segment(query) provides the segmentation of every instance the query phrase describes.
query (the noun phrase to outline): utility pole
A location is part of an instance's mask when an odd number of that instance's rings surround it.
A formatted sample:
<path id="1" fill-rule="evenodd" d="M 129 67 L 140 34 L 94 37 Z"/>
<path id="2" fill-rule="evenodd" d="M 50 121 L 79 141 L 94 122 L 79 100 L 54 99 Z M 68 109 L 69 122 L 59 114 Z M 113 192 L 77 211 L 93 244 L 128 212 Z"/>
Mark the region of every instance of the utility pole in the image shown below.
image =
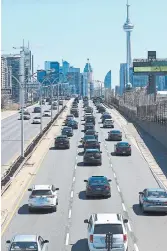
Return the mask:
<path id="1" fill-rule="evenodd" d="M 24 83 L 25 79 L 24 72 L 24 64 L 25 60 L 24 49 L 24 41 L 23 44 L 22 51 L 20 53 L 21 56 L 20 61 L 20 84 L 21 84 L 20 88 L 21 110 L 21 156 L 24 157 L 24 110 L 23 112 L 24 106 Z"/>

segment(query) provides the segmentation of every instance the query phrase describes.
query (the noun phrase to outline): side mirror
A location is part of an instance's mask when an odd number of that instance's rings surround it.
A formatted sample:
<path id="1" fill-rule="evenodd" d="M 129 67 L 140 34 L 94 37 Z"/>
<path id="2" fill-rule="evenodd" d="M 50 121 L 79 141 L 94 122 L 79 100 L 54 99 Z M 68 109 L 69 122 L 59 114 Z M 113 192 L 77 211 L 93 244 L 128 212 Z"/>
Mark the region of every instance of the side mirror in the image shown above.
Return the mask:
<path id="1" fill-rule="evenodd" d="M 88 180 L 84 180 L 84 182 L 88 182 Z"/>
<path id="2" fill-rule="evenodd" d="M 9 244 L 12 242 L 9 240 L 7 240 L 6 243 Z"/>
<path id="3" fill-rule="evenodd" d="M 29 187 L 28 191 L 32 191 L 31 187 L 30 189 Z"/>
<path id="4" fill-rule="evenodd" d="M 60 188 L 56 188 L 55 191 L 58 191 L 59 189 Z"/>
<path id="5" fill-rule="evenodd" d="M 113 180 L 109 179 L 108 178 L 108 182 L 111 182 Z"/>
<path id="6" fill-rule="evenodd" d="M 102 153 L 102 151 L 99 152 Z"/>
<path id="7" fill-rule="evenodd" d="M 140 195 L 144 195 L 144 193 L 143 192 L 139 192 Z"/>
<path id="8" fill-rule="evenodd" d="M 90 220 L 86 219 L 85 218 L 84 223 L 88 223 L 87 224 L 90 222 L 88 221 Z"/>
<path id="9" fill-rule="evenodd" d="M 49 243 L 49 240 L 44 240 L 44 243 Z"/>
<path id="10" fill-rule="evenodd" d="M 124 219 L 123 221 L 124 223 L 128 223 L 128 219 Z"/>

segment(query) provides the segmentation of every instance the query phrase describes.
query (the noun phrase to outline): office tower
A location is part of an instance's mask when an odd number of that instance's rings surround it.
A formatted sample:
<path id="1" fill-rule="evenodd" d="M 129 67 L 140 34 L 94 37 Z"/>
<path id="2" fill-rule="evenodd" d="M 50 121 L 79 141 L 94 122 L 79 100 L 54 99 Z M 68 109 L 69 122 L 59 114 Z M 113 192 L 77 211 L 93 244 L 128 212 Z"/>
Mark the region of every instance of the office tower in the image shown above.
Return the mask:
<path id="1" fill-rule="evenodd" d="M 104 81 L 104 87 L 110 89 L 111 89 L 111 69 L 106 75 Z"/>
<path id="2" fill-rule="evenodd" d="M 127 83 L 126 78 L 126 72 L 127 66 L 126 68 L 126 63 L 121 63 L 120 66 L 120 73 L 119 71 L 120 75 L 120 87 L 119 92 L 120 90 L 120 95 L 124 95 L 123 94 L 125 87 L 125 83 Z"/>
<path id="3" fill-rule="evenodd" d="M 67 74 L 69 84 L 73 87 L 72 88 L 73 94 L 77 94 L 79 95 L 81 91 L 81 79 L 80 68 L 71 67 L 70 66 L 69 71 Z"/>
<path id="4" fill-rule="evenodd" d="M 87 59 L 87 62 L 84 69 L 83 76 L 83 96 L 86 96 L 91 97 L 93 95 L 92 91 L 94 88 L 93 86 L 92 88 L 92 84 L 94 87 L 93 80 L 93 71 L 91 66 L 89 62 L 89 59 Z M 91 82 L 91 86 L 90 84 Z"/>
<path id="5" fill-rule="evenodd" d="M 62 59 L 62 72 L 64 75 L 68 75 L 67 74 L 69 71 L 70 65 L 67 61 L 63 61 Z"/>

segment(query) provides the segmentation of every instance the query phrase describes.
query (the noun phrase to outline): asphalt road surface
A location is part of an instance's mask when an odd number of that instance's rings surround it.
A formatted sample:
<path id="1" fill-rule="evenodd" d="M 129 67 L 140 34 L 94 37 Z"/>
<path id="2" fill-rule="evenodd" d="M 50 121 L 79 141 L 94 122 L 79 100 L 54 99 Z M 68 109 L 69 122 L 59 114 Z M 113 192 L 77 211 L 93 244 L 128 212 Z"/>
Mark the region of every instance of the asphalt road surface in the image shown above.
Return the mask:
<path id="1" fill-rule="evenodd" d="M 55 186 L 60 188 L 59 195 L 59 203 L 57 212 L 51 213 L 37 213 L 29 214 L 27 204 L 29 192 L 26 192 L 17 211 L 2 237 L 2 251 L 6 246 L 5 241 L 16 234 L 39 234 L 45 239 L 49 239 L 49 251 L 88 251 L 87 240 L 87 225 L 83 222 L 93 213 L 121 213 L 130 220 L 127 226 L 129 239 L 129 251 L 135 250 L 138 251 L 155 251 L 166 250 L 167 219 L 167 215 L 161 214 L 147 214 L 143 215 L 138 204 L 138 192 L 147 187 L 157 187 L 158 185 L 151 173 L 146 162 L 135 145 L 132 144 L 132 156 L 124 157 L 111 156 L 115 143 L 106 141 L 108 129 L 101 128 L 100 119 L 100 114 L 96 112 L 96 129 L 99 133 L 99 141 L 101 142 L 102 158 L 102 166 L 83 166 L 82 162 L 83 158 L 82 153 L 83 149 L 79 147 L 82 135 L 83 137 L 81 116 L 84 113 L 80 107 L 79 129 L 75 131 L 74 135 L 71 140 L 71 148 L 68 150 L 55 150 L 51 148 L 45 158 L 36 176 L 33 181 L 33 184 L 55 184 Z M 111 198 L 105 199 L 86 199 L 85 194 L 85 183 L 82 181 L 93 175 L 105 175 L 112 180 L 112 194 Z M 117 123 L 115 121 L 115 128 L 120 129 Z"/>
<path id="2" fill-rule="evenodd" d="M 18 111 L 18 113 L 7 118 L 2 120 L 1 123 L 1 171 L 3 175 L 4 170 L 7 168 L 11 161 L 15 159 L 16 155 L 20 154 L 21 148 L 21 125 L 20 114 Z M 41 115 L 37 113 L 33 113 L 34 107 L 30 108 L 27 108 L 31 115 L 31 119 L 29 120 L 24 120 L 24 128 L 25 146 L 25 150 L 27 146 L 31 141 L 40 131 L 40 124 L 32 124 L 33 118 Z M 51 118 L 49 117 L 43 117 L 43 128 L 48 124 Z M 42 111 L 43 110 L 44 111 L 50 109 L 51 106 L 47 105 L 43 105 Z M 57 110 L 53 110 L 53 116 L 55 116 L 57 112 Z"/>

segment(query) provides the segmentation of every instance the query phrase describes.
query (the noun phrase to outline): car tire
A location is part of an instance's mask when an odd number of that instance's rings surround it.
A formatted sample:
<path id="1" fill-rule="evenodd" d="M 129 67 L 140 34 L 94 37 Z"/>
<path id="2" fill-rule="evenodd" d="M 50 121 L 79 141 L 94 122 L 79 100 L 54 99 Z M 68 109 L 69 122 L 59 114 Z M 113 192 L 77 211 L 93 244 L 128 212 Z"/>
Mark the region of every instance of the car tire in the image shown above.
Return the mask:
<path id="1" fill-rule="evenodd" d="M 52 211 L 55 212 L 57 211 L 57 206 L 54 206 Z"/>
<path id="2" fill-rule="evenodd" d="M 56 202 L 56 205 L 58 205 L 58 199 Z"/>
<path id="3" fill-rule="evenodd" d="M 144 215 L 145 211 L 143 205 L 141 205 L 142 212 Z"/>
<path id="4" fill-rule="evenodd" d="M 32 207 L 28 207 L 29 214 L 30 213 L 34 212 L 33 211 L 33 208 Z"/>

